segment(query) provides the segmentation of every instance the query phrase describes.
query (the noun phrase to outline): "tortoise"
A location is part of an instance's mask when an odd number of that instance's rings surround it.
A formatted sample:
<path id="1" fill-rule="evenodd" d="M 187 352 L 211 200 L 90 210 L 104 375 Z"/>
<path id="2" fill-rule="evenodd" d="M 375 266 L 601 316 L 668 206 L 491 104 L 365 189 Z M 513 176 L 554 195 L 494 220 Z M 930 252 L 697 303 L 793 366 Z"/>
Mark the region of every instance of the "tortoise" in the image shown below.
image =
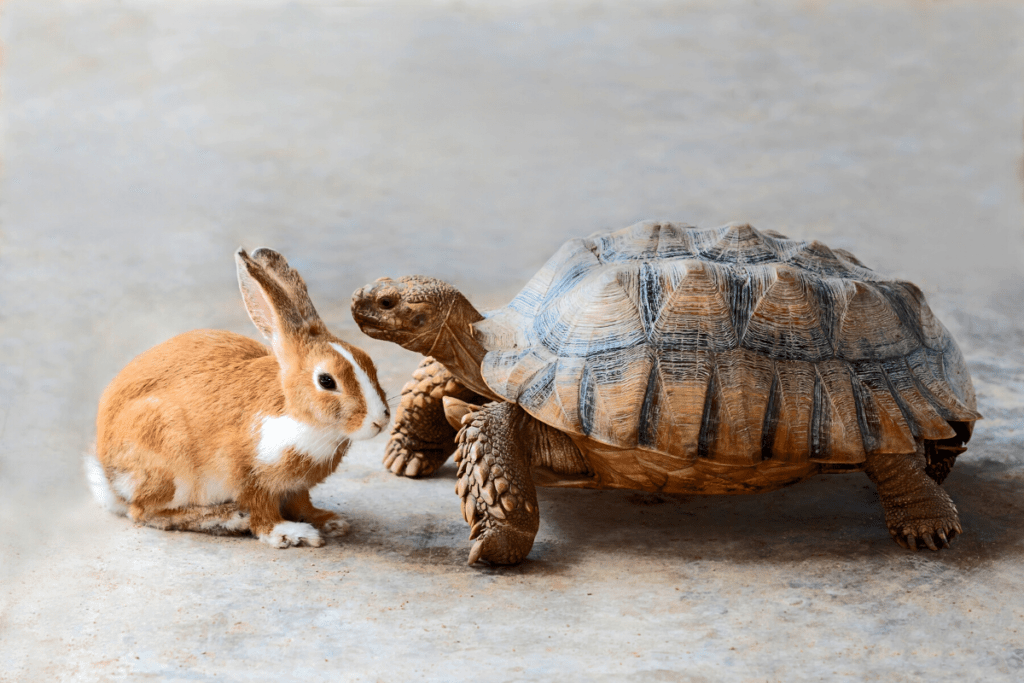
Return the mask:
<path id="1" fill-rule="evenodd" d="M 877 489 L 891 536 L 908 549 L 945 547 L 962 530 L 954 504 L 940 486 L 981 418 L 964 358 L 947 329 L 934 317 L 917 285 L 877 275 L 849 252 L 736 223 L 708 229 L 670 222 L 644 221 L 618 231 L 572 240 L 563 245 L 507 306 L 482 315 L 450 284 L 428 277 L 383 278 L 354 292 L 351 313 L 363 332 L 426 356 L 403 391 L 384 461 L 394 473 L 414 477 L 432 473 L 454 452 L 458 465 L 457 493 L 474 540 L 468 562 L 517 563 L 529 553 L 540 522 L 535 485 L 693 494 L 745 494 L 778 489 L 819 473 L 866 472 Z"/>

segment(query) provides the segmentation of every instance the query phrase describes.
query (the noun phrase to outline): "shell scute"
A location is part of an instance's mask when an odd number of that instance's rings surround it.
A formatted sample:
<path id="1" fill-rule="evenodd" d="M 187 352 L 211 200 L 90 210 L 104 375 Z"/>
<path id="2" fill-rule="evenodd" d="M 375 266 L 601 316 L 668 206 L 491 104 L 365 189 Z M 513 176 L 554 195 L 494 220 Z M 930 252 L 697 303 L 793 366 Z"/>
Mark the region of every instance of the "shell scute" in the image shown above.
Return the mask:
<path id="1" fill-rule="evenodd" d="M 869 416 L 871 421 L 872 437 L 876 443 L 870 451 L 884 453 L 907 453 L 916 450 L 914 431 L 896 397 L 891 393 L 890 384 L 880 364 L 873 362 L 858 362 L 852 364 L 855 376 L 860 386 L 870 393 L 871 406 L 863 408 L 861 413 Z M 869 437 L 864 436 L 865 444 Z M 864 427 L 862 422 L 862 437 Z"/>
<path id="2" fill-rule="evenodd" d="M 774 410 L 767 413 L 762 432 L 766 437 L 763 441 L 765 458 L 785 462 L 799 461 L 798 455 L 807 450 L 811 441 L 811 431 L 814 402 L 807 399 L 814 395 L 816 375 L 814 364 L 797 361 L 776 361 L 775 385 Z"/>
<path id="3" fill-rule="evenodd" d="M 836 277 L 841 278 L 855 276 L 861 279 L 875 279 L 874 274 L 841 257 L 839 253 L 831 249 L 819 241 L 815 240 L 795 249 L 788 261 L 795 266 L 823 277 L 831 278 Z"/>
<path id="4" fill-rule="evenodd" d="M 538 311 L 533 326 L 540 343 L 556 355 L 586 356 L 592 354 L 630 348 L 644 341 L 646 337 L 638 308 L 635 304 L 636 297 L 626 291 L 636 278 L 631 278 L 630 268 L 622 266 L 593 271 L 575 287 L 556 298 L 547 306 Z"/>
<path id="5" fill-rule="evenodd" d="M 855 292 L 846 305 L 841 324 L 836 337 L 836 355 L 849 360 L 880 360 L 908 355 L 920 346 L 919 336 L 913 332 L 912 321 L 901 318 L 899 311 L 892 306 L 889 299 L 871 284 L 860 282 L 854 282 Z"/>
<path id="6" fill-rule="evenodd" d="M 655 435 L 656 441 L 651 449 L 670 454 L 687 461 L 695 459 L 699 448 L 703 411 L 708 398 L 708 390 L 714 370 L 714 355 L 706 350 L 689 351 L 675 349 L 663 351 L 658 357 L 653 370 L 657 372 L 655 379 L 655 387 L 645 394 L 645 401 L 650 399 L 650 407 L 656 407 L 656 412 L 641 413 L 640 420 L 656 417 L 656 423 L 645 428 Z"/>
<path id="7" fill-rule="evenodd" d="M 531 346 L 519 349 L 514 353 L 488 355 L 483 366 L 483 370 L 486 374 L 488 384 L 495 392 L 504 397 L 514 396 L 510 400 L 517 400 L 524 389 L 524 385 L 546 366 L 552 356 L 542 347 Z"/>
<path id="8" fill-rule="evenodd" d="M 719 239 L 713 245 L 701 251 L 701 257 L 705 260 L 727 263 L 744 264 L 755 264 L 778 260 L 778 252 L 773 248 L 774 241 L 764 239 L 763 235 L 754 229 L 748 224 L 731 224 L 722 228 Z"/>
<path id="9" fill-rule="evenodd" d="M 865 443 L 860 423 L 860 405 L 854 391 L 849 364 L 843 361 L 830 360 L 815 365 L 815 383 L 812 396 L 813 406 L 811 433 L 810 460 L 817 462 L 858 464 L 866 458 L 865 448 L 870 449 L 871 443 Z"/>
<path id="10" fill-rule="evenodd" d="M 733 329 L 737 339 L 742 340 L 745 335 L 753 310 L 776 279 L 776 270 L 769 266 L 747 265 L 738 265 L 733 267 L 716 269 L 717 276 L 729 309 Z"/>
<path id="11" fill-rule="evenodd" d="M 643 345 L 629 349 L 591 356 L 587 360 L 580 383 L 578 407 L 583 434 L 606 443 L 621 444 L 625 447 L 636 447 L 639 442 L 638 406 L 641 406 L 648 389 L 654 357 Z"/>
<path id="12" fill-rule="evenodd" d="M 774 376 L 774 361 L 770 358 L 743 348 L 738 348 L 717 355 L 713 388 L 716 393 L 711 402 L 713 409 L 704 413 L 713 424 L 702 430 L 708 440 L 697 447 L 701 455 L 718 463 L 739 466 L 752 466 L 762 461 L 762 431 Z"/>
<path id="13" fill-rule="evenodd" d="M 832 358 L 834 354 L 832 343 L 821 316 L 822 308 L 812 288 L 802 274 L 792 268 L 780 266 L 776 270 L 776 277 L 753 308 L 743 336 L 742 345 L 746 348 L 779 360 L 798 360 L 814 362 Z"/>
<path id="14" fill-rule="evenodd" d="M 592 239 L 572 239 L 561 246 L 548 260 L 506 308 L 512 309 L 532 318 L 544 304 L 558 298 L 573 288 L 578 281 L 600 263 Z"/>
<path id="15" fill-rule="evenodd" d="M 955 432 L 923 391 L 908 366 L 906 359 L 901 357 L 882 361 L 881 365 L 889 382 L 902 404 L 910 414 L 908 422 L 921 438 L 936 440 L 946 439 L 955 436 Z"/>
<path id="16" fill-rule="evenodd" d="M 945 374 L 942 353 L 922 347 L 907 356 L 906 361 L 921 393 L 928 399 L 940 415 L 949 422 L 960 421 L 972 421 L 980 418 L 979 414 L 970 406 L 964 404 L 950 387 Z"/>
<path id="17" fill-rule="evenodd" d="M 738 341 L 732 322 L 730 306 L 725 297 L 716 269 L 702 261 L 682 261 L 682 273 L 678 266 L 669 270 L 669 281 L 675 283 L 674 289 L 662 295 L 660 307 L 651 330 L 650 342 L 653 347 L 659 349 L 670 349 L 723 351 L 737 347 Z"/>

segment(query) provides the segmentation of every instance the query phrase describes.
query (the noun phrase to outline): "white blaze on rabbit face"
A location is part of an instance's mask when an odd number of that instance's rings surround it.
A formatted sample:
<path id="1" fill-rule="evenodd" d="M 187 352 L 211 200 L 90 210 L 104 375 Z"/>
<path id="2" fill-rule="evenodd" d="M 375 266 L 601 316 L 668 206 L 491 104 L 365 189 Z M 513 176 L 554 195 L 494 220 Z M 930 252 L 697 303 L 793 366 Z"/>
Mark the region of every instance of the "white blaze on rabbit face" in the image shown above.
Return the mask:
<path id="1" fill-rule="evenodd" d="M 355 376 L 365 407 L 365 412 L 362 422 L 354 431 L 349 434 L 349 439 L 358 440 L 372 438 L 381 432 L 388 424 L 390 415 L 385 398 L 379 385 L 375 378 L 371 378 L 369 374 L 355 358 L 351 352 L 341 345 L 336 343 L 330 343 L 331 347 L 341 355 L 350 365 Z"/>
<path id="2" fill-rule="evenodd" d="M 302 381 L 313 387 L 315 399 L 310 400 L 309 422 L 289 416 L 261 417 L 257 422 L 257 461 L 266 464 L 278 463 L 290 449 L 317 462 L 329 461 L 346 439 L 362 439 L 376 436 L 386 425 L 390 416 L 379 385 L 348 349 L 339 343 L 329 342 L 330 350 L 320 354 L 310 371 L 308 365 Z M 320 379 L 325 375 L 330 378 L 325 387 Z"/>

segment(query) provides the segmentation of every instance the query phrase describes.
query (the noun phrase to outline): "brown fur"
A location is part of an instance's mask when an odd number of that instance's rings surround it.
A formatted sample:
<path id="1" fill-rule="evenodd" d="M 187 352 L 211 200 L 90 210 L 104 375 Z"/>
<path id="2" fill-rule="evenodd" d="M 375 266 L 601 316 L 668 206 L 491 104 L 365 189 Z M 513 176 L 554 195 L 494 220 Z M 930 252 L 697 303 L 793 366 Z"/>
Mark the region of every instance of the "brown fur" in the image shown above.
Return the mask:
<path id="1" fill-rule="evenodd" d="M 313 507 L 307 491 L 335 471 L 349 446 L 348 435 L 365 428 L 371 408 L 377 432 L 385 426 L 388 415 L 383 390 L 379 387 L 373 363 L 364 352 L 331 335 L 317 316 L 300 276 L 277 253 L 259 249 L 251 259 L 241 250 L 238 256 L 240 286 L 251 318 L 273 345 L 273 352 L 251 338 L 225 331 L 199 330 L 182 334 L 141 354 L 124 368 L 102 394 L 97 417 L 97 457 L 117 502 L 124 503 L 132 520 L 161 528 L 231 531 L 250 529 L 255 536 L 265 537 L 282 521 L 306 522 L 322 530 L 339 517 L 334 513 Z M 264 419 L 284 417 L 299 423 L 300 434 L 313 433 L 317 458 L 287 442 L 279 445 L 273 457 L 258 458 Z M 342 346 L 368 377 L 376 396 L 365 397 L 355 370 L 330 344 Z M 316 377 L 323 372 L 335 378 L 336 390 L 319 389 Z M 321 544 L 305 538 L 289 540 L 289 544 Z M 126 481 L 130 500 L 121 495 Z M 263 268 L 278 268 L 276 276 Z"/>

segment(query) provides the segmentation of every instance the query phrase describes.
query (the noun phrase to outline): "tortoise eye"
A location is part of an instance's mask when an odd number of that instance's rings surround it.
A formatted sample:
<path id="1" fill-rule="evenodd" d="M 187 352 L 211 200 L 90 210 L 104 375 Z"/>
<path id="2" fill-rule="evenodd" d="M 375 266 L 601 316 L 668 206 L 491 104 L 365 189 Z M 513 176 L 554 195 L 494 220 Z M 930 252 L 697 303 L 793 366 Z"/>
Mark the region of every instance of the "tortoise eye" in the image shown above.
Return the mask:
<path id="1" fill-rule="evenodd" d="M 394 300 L 390 297 L 385 296 L 380 299 L 379 302 L 380 307 L 386 310 L 393 308 L 395 304 Z"/>
<path id="2" fill-rule="evenodd" d="M 324 373 L 320 373 L 317 378 L 318 383 L 323 389 L 330 390 L 335 390 L 337 387 L 336 383 L 334 379 L 331 375 Z"/>

